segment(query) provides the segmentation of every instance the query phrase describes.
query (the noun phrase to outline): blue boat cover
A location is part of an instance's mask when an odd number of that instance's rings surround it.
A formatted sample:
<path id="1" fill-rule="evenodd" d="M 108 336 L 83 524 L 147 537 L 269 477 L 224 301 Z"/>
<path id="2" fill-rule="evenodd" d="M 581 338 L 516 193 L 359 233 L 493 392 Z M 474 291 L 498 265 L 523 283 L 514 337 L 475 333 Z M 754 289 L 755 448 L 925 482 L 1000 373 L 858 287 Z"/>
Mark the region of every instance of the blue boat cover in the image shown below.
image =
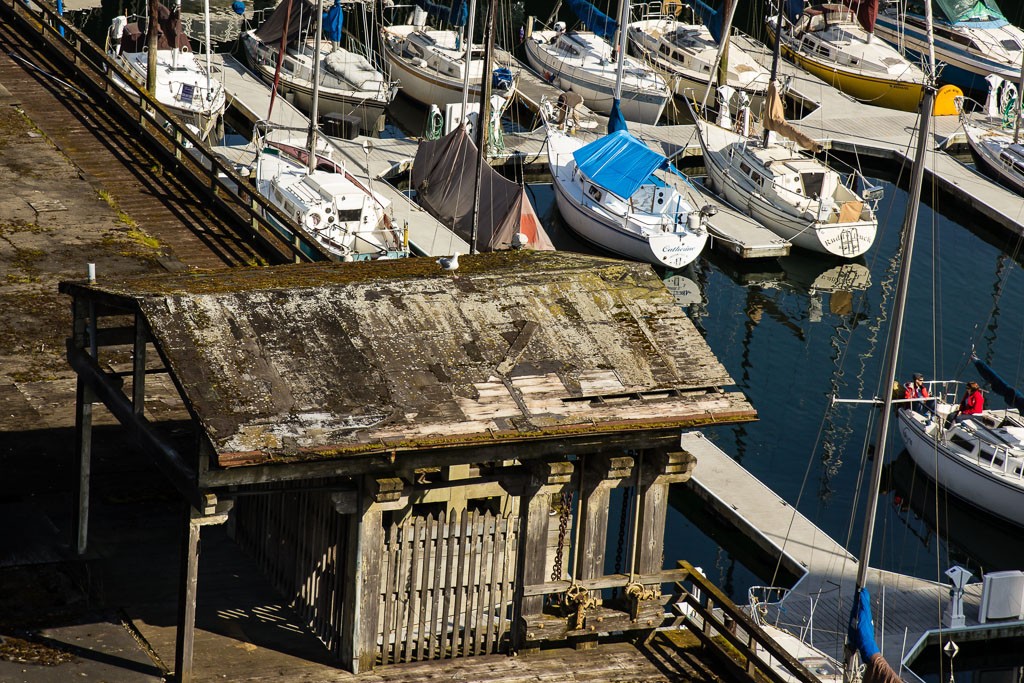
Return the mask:
<path id="1" fill-rule="evenodd" d="M 936 0 L 936 4 L 942 13 L 953 24 L 969 22 L 974 25 L 980 22 L 995 22 L 999 25 L 1005 25 L 1006 18 L 994 0 Z"/>
<path id="2" fill-rule="evenodd" d="M 620 99 L 614 99 L 612 108 L 609 114 L 608 129 L 608 133 L 613 133 L 619 130 L 628 130 L 627 124 L 621 111 L 620 103 Z"/>
<path id="3" fill-rule="evenodd" d="M 573 155 L 579 170 L 595 184 L 623 199 L 628 199 L 645 183 L 658 181 L 651 176 L 655 170 L 669 167 L 666 157 L 653 150 L 626 130 L 620 130 L 609 134 L 575 151 Z"/>
<path id="4" fill-rule="evenodd" d="M 973 358 L 975 366 L 979 373 L 990 385 L 992 390 L 1003 398 L 1009 406 L 1016 408 L 1024 413 L 1024 395 L 1018 390 L 1008 384 L 988 365 L 983 361 L 977 358 Z"/>
<path id="5" fill-rule="evenodd" d="M 712 7 L 701 0 L 686 0 L 701 21 L 708 29 L 716 42 L 721 42 L 723 23 L 723 18 L 721 10 Z"/>
<path id="6" fill-rule="evenodd" d="M 328 38 L 331 42 L 338 43 L 342 42 L 343 36 L 344 13 L 341 4 L 341 0 L 335 0 L 335 3 L 324 13 L 324 23 L 323 28 Z"/>
<path id="7" fill-rule="evenodd" d="M 464 0 L 455 0 L 451 6 L 439 4 L 428 0 L 416 0 L 416 4 L 422 9 L 438 19 L 454 26 L 463 26 L 467 23 L 468 17 L 468 8 Z"/>
<path id="8" fill-rule="evenodd" d="M 586 0 L 568 0 L 568 3 L 580 22 L 596 34 L 608 40 L 612 40 L 617 28 L 617 22 L 599 10 L 591 3 Z"/>

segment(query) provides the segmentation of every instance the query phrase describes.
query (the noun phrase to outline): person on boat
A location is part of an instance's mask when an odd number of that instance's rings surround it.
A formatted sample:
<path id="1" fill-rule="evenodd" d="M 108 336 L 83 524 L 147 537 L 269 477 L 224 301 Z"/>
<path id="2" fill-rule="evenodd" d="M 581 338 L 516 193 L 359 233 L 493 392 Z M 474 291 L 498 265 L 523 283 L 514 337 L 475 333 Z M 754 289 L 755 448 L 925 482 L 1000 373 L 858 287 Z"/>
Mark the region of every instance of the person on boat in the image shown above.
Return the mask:
<path id="1" fill-rule="evenodd" d="M 958 408 L 951 416 L 953 422 L 958 424 L 972 415 L 980 414 L 984 409 L 984 396 L 977 382 L 972 381 L 967 383 L 965 394 Z"/>
<path id="2" fill-rule="evenodd" d="M 901 679 L 881 654 L 878 646 L 875 640 L 869 592 L 866 588 L 861 588 L 854 603 L 850 618 L 848 634 L 848 642 L 851 647 L 856 648 L 865 666 L 862 683 L 901 683 Z"/>
<path id="3" fill-rule="evenodd" d="M 912 380 L 904 385 L 904 399 L 929 399 L 930 397 L 928 389 L 925 383 L 923 374 L 914 372 Z M 934 404 L 934 399 L 929 400 L 915 400 L 910 405 L 911 409 L 926 416 L 931 416 L 933 411 L 929 404 Z"/>

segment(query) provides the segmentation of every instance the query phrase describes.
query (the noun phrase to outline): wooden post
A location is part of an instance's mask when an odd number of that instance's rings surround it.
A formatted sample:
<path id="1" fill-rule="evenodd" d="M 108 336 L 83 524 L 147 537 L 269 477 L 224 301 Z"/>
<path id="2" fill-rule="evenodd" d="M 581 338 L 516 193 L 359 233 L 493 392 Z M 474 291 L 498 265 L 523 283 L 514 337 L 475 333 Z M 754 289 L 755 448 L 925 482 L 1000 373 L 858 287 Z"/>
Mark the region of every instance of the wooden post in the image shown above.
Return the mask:
<path id="1" fill-rule="evenodd" d="M 655 573 L 663 569 L 664 555 L 664 542 L 668 503 L 669 487 L 671 483 L 688 481 L 697 460 L 688 452 L 668 452 L 647 450 L 642 453 L 642 479 L 638 493 L 640 509 L 639 520 L 639 531 L 636 552 L 636 572 L 642 575 Z"/>
<path id="2" fill-rule="evenodd" d="M 350 515 L 345 571 L 348 581 L 343 590 L 341 656 L 343 665 L 353 673 L 357 674 L 372 670 L 376 662 L 380 599 L 381 565 L 384 534 L 381 504 L 401 496 L 400 479 L 375 480 L 367 477 L 359 493 L 356 513 Z"/>
<path id="3" fill-rule="evenodd" d="M 191 505 L 185 502 L 184 507 L 181 546 L 177 630 L 175 656 L 175 679 L 177 683 L 190 683 L 193 679 L 193 661 L 199 551 L 200 525 L 193 517 Z"/>
<path id="4" fill-rule="evenodd" d="M 623 480 L 632 476 L 633 459 L 629 457 L 610 458 L 603 455 L 588 456 L 584 463 L 582 495 L 582 515 L 577 532 L 580 536 L 580 557 L 576 559 L 576 571 L 579 579 L 597 578 L 604 575 L 611 492 Z"/>
<path id="5" fill-rule="evenodd" d="M 570 462 L 533 462 L 531 466 L 531 479 L 524 492 L 525 514 L 521 514 L 516 575 L 512 642 L 515 650 L 524 650 L 526 642 L 530 639 L 526 629 L 525 616 L 539 614 L 543 611 L 544 596 L 523 597 L 524 586 L 546 583 L 549 579 L 546 557 L 550 518 L 550 496 L 561 491 L 567 485 L 571 483 L 573 466 Z"/>
<path id="6" fill-rule="evenodd" d="M 87 545 L 89 510 L 91 466 L 92 422 L 94 392 L 80 375 L 77 379 L 76 400 L 76 423 L 75 428 L 77 473 L 79 485 L 77 504 L 74 509 L 74 527 L 76 531 L 76 550 L 79 555 L 85 554 Z"/>
<path id="7" fill-rule="evenodd" d="M 140 311 L 135 314 L 135 330 L 133 360 L 133 375 L 132 398 L 134 413 L 141 416 L 144 412 L 145 390 L 146 355 L 148 331 L 144 318 Z"/>

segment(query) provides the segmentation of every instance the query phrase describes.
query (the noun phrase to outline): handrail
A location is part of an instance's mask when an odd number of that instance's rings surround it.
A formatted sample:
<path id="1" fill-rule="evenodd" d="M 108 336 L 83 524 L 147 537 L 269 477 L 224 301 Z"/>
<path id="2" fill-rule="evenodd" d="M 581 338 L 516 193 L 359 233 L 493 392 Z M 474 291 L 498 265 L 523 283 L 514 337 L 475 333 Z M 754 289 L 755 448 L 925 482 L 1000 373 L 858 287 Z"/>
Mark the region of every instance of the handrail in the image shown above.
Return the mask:
<path id="1" fill-rule="evenodd" d="M 114 104 L 159 151 L 173 157 L 176 164 L 204 187 L 206 193 L 223 208 L 247 223 L 251 232 L 246 236 L 256 240 L 264 251 L 276 255 L 280 261 L 330 261 L 330 255 L 316 240 L 306 235 L 301 228 L 286 232 L 272 222 L 267 214 L 284 225 L 293 225 L 292 219 L 257 191 L 246 191 L 247 181 L 229 164 L 214 154 L 210 148 L 183 124 L 118 64 L 73 25 L 46 5 L 34 3 L 30 6 L 19 0 L 0 0 L 0 7 L 4 7 L 27 29 L 37 33 L 56 53 L 90 82 L 108 102 Z M 159 126 L 155 116 L 162 118 L 166 123 Z M 114 82 L 115 74 L 123 83 Z"/>
<path id="2" fill-rule="evenodd" d="M 690 613 L 683 624 L 706 645 L 715 648 L 728 657 L 733 656 L 712 636 L 719 635 L 746 658 L 746 669 L 748 674 L 760 674 L 774 683 L 788 683 L 786 679 L 755 653 L 758 646 L 778 662 L 798 683 L 820 683 L 819 679 L 809 670 L 762 630 L 755 620 L 740 609 L 717 587 L 686 561 L 679 561 L 678 566 L 688 573 L 687 579 L 706 599 L 704 603 L 690 590 L 679 584 L 685 602 L 701 619 L 699 623 Z M 736 633 L 737 629 L 730 624 L 738 625 L 746 635 L 746 640 Z M 725 619 L 719 618 L 717 612 L 721 612 Z"/>

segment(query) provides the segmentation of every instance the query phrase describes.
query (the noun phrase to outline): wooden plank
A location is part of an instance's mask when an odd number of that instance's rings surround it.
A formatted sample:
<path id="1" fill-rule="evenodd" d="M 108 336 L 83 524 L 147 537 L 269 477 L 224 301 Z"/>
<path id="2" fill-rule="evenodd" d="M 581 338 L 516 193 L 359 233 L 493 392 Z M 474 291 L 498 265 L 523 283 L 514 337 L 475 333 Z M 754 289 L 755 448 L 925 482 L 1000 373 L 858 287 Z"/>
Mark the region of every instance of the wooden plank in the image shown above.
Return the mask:
<path id="1" fill-rule="evenodd" d="M 504 605 L 501 600 L 504 577 L 503 565 L 505 557 L 503 552 L 505 544 L 506 528 L 506 521 L 504 516 L 499 515 L 494 518 L 494 531 L 490 539 L 491 549 L 491 561 L 487 610 L 487 623 L 486 638 L 483 648 L 484 653 L 495 653 L 495 641 L 496 633 L 500 632 L 503 619 Z"/>
<path id="2" fill-rule="evenodd" d="M 193 665 L 197 590 L 200 531 L 202 527 L 192 520 L 192 510 L 190 504 L 185 504 L 183 517 L 179 585 L 178 610 L 175 651 L 175 664 L 176 680 L 182 683 L 190 683 L 193 679 Z"/>
<path id="3" fill-rule="evenodd" d="M 453 619 L 452 658 L 460 656 L 462 644 L 466 638 L 464 616 L 464 593 L 467 589 L 466 568 L 471 543 L 469 540 L 473 522 L 475 522 L 476 511 L 462 510 L 462 520 L 459 544 L 459 552 L 455 582 L 455 597 Z"/>
<path id="4" fill-rule="evenodd" d="M 468 541 L 469 555 L 468 569 L 466 579 L 466 601 L 463 621 L 463 656 L 470 656 L 473 652 L 476 637 L 475 618 L 480 607 L 480 566 L 484 519 L 478 511 L 474 510 L 471 522 Z"/>
<path id="5" fill-rule="evenodd" d="M 417 592 L 419 599 L 417 635 L 417 646 L 415 654 L 415 660 L 423 660 L 429 634 L 427 616 L 433 600 L 433 594 L 431 590 L 431 576 L 432 560 L 436 546 L 435 534 L 436 528 L 436 522 L 433 515 L 427 515 L 424 525 L 423 554 Z"/>
<path id="6" fill-rule="evenodd" d="M 481 589 L 481 606 L 478 612 L 478 637 L 474 654 L 483 654 L 488 652 L 492 638 L 494 619 L 494 603 L 499 588 L 496 583 L 498 553 L 497 548 L 498 527 L 501 518 L 488 513 L 485 518 L 484 545 L 484 551 L 482 555 L 482 569 L 480 579 Z"/>
<path id="7" fill-rule="evenodd" d="M 442 560 L 444 556 L 447 522 L 446 510 L 440 510 L 435 527 L 434 543 L 435 547 L 432 588 L 429 609 L 429 629 L 427 659 L 433 660 L 437 651 L 438 636 L 443 633 L 444 625 L 443 618 L 439 621 L 439 612 L 442 602 L 441 591 L 441 582 Z"/>
<path id="8" fill-rule="evenodd" d="M 457 641 L 457 625 L 450 617 L 455 597 L 456 583 L 453 573 L 453 567 L 457 566 L 455 559 L 457 544 L 457 533 L 461 523 L 459 513 L 451 512 L 446 540 L 446 562 L 445 573 L 444 606 L 441 616 L 441 624 L 442 634 L 439 658 L 443 659 L 452 657 Z"/>
<path id="9" fill-rule="evenodd" d="M 386 588 L 383 596 L 384 606 L 384 619 L 382 637 L 382 660 L 384 664 L 395 662 L 392 652 L 392 638 L 397 643 L 397 634 L 394 627 L 397 604 L 398 581 L 399 573 L 398 560 L 399 556 L 398 537 L 398 523 L 392 523 L 390 527 L 387 548 L 387 557 L 388 561 L 387 570 Z"/>
<path id="10" fill-rule="evenodd" d="M 414 522 L 406 525 L 406 529 L 411 528 L 412 532 L 408 583 L 409 589 L 408 598 L 406 602 L 408 612 L 404 642 L 403 662 L 408 662 L 412 660 L 416 639 L 422 638 L 422 633 L 416 631 L 416 625 L 419 620 L 420 594 L 424 583 L 419 580 L 422 572 L 422 567 L 427 564 L 422 561 L 423 553 L 421 549 L 426 542 L 422 539 L 424 528 L 424 518 L 418 515 Z"/>

